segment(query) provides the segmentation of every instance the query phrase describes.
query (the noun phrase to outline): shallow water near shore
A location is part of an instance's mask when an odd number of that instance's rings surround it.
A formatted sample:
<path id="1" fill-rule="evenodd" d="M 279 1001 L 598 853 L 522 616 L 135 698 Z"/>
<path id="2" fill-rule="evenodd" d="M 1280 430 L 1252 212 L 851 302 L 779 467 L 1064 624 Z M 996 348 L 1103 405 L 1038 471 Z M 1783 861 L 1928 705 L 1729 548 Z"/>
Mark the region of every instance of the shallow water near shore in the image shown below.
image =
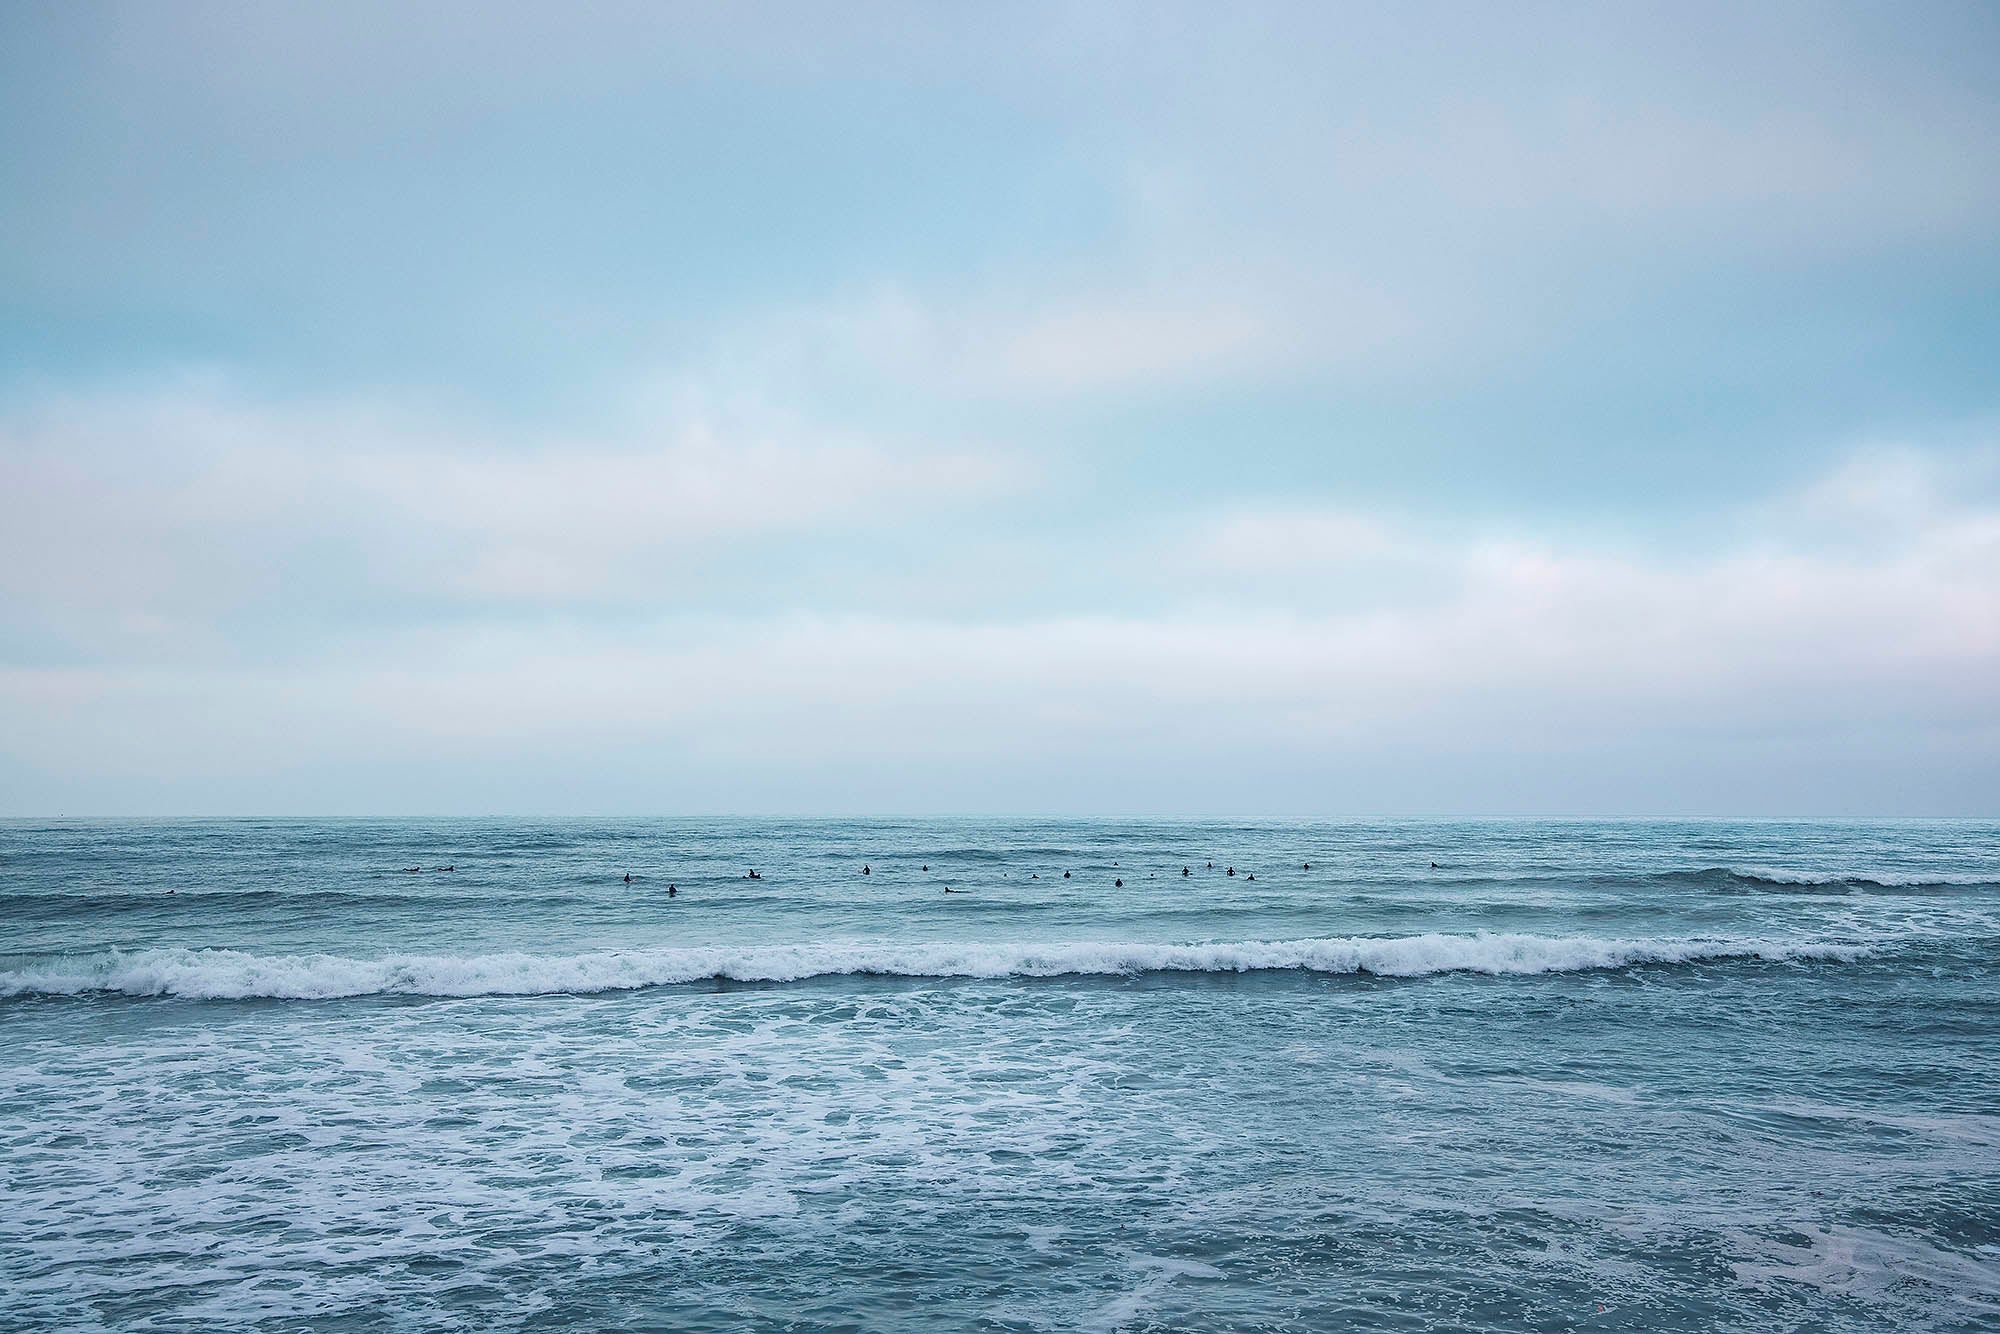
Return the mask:
<path id="1" fill-rule="evenodd" d="M 0 1329 L 411 1329 L 2000 1329 L 2000 824 L 1985 822 L 290 821 L 0 822 Z"/>

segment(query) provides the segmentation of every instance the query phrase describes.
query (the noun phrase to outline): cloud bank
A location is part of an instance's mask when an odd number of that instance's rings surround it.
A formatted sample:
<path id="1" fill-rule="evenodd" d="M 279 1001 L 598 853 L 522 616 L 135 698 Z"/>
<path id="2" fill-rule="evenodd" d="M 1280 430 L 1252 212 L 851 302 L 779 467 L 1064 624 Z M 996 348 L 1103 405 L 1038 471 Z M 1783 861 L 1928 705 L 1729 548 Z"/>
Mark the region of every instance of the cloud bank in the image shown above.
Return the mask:
<path id="1" fill-rule="evenodd" d="M 175 8 L 87 0 L 0 13 L 0 794 L 3 811 L 887 811 L 1988 813 L 2000 811 L 1995 444 L 2000 438 L 2000 35 L 1990 6 L 1946 0 L 1914 12 L 1848 4 L 1322 8 L 1125 4 L 698 11 L 657 5 Z"/>
<path id="2" fill-rule="evenodd" d="M 17 804 L 39 789 L 110 792 L 137 776 L 171 772 L 219 802 L 323 775 L 492 765 L 564 777 L 524 788 L 563 808 L 562 784 L 619 809 L 724 809 L 763 766 L 815 785 L 846 768 L 862 780 L 849 808 L 1061 808 L 1085 773 L 1121 808 L 1302 812 L 1387 809 L 1415 799 L 1422 769 L 1456 764 L 1481 773 L 1493 808 L 1511 808 L 1490 775 L 1522 757 L 1570 765 L 1569 795 L 1639 750 L 1705 769 L 1718 790 L 1736 791 L 1729 765 L 1818 767 L 1831 741 L 1888 751 L 1895 784 L 1935 760 L 1937 781 L 1909 789 L 1929 808 L 1988 760 L 2000 663 L 2000 495 L 1995 455 L 1864 450 L 1794 491 L 1616 540 L 1298 504 L 1117 518 L 1080 533 L 1038 528 L 1011 586 L 980 594 L 974 571 L 1008 563 L 983 534 L 1028 520 L 1049 487 L 1004 457 L 766 435 L 726 444 L 708 426 L 667 428 L 618 447 L 490 437 L 379 411 L 273 408 L 203 391 L 84 411 L 47 407 L 7 424 L 6 596 L 37 625 L 43 660 L 0 671 L 0 697 Z M 398 801 L 482 810 L 483 786 L 466 800 L 383 777 Z M 914 557 L 960 596 L 945 615 L 901 569 Z M 761 602 L 743 607 L 744 562 L 755 562 Z M 1369 775 L 1389 775 L 1395 800 L 1370 798 Z M 1887 783 L 1857 783 L 1878 804 L 1898 805 Z M 1555 805 L 1525 786 L 1520 808 Z"/>

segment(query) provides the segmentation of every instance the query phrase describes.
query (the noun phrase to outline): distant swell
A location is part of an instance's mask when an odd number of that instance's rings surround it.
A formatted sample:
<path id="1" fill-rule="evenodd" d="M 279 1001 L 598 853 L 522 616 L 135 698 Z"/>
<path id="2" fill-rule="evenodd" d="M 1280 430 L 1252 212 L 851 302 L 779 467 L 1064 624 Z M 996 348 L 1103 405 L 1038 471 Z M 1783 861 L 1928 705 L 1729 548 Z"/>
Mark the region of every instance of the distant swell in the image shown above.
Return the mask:
<path id="1" fill-rule="evenodd" d="M 1919 877 L 1797 874 L 1778 870 L 1712 867 L 1699 870 L 1664 873 L 1660 878 L 1668 881 L 1699 884 L 1735 891 L 1836 892 L 1850 891 L 1921 892 L 1993 887 L 1994 882 L 1987 880 L 1928 879 Z"/>
<path id="2" fill-rule="evenodd" d="M 1180 945 L 1109 941 L 1043 944 L 992 944 L 832 942 L 739 948 L 670 948 L 548 956 L 514 953 L 467 956 L 396 955 L 374 960 L 327 955 L 258 955 L 229 950 L 160 949 L 60 957 L 0 972 L 0 996 L 112 994 L 217 999 L 271 998 L 322 999 L 380 994 L 448 997 L 594 993 L 722 979 L 778 983 L 838 975 L 987 978 L 1141 974 L 1154 972 L 1235 973 L 1280 970 L 1410 977 L 1456 972 L 1508 975 L 1542 974 L 1714 960 L 1851 960 L 1867 953 L 1860 947 L 1820 943 L 1678 938 L 1614 938 L 1485 933 L 1378 938 L 1359 937 Z"/>

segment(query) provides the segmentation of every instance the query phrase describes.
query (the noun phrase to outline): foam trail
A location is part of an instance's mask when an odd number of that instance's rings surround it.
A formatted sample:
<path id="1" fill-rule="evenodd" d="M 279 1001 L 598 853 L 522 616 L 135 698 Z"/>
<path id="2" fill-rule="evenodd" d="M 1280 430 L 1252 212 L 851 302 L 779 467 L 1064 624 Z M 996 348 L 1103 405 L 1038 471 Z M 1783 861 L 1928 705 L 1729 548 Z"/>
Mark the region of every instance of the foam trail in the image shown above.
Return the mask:
<path id="1" fill-rule="evenodd" d="M 472 956 L 394 955 L 372 960 L 329 955 L 259 955 L 223 949 L 162 949 L 67 956 L 0 973 L 0 996 L 97 993 L 213 999 L 275 998 L 322 999 L 379 994 L 451 997 L 593 993 L 720 979 L 776 983 L 839 975 L 990 978 L 1183 972 L 1216 973 L 1286 970 L 1409 977 L 1455 972 L 1522 975 L 1728 959 L 1787 960 L 1856 958 L 1868 952 L 1857 946 L 1793 941 L 1436 933 L 1392 938 L 1346 937 L 1183 945 L 1111 941 L 1034 944 L 887 943 L 840 941 L 739 948 L 668 948 L 555 956 L 507 953 Z"/>

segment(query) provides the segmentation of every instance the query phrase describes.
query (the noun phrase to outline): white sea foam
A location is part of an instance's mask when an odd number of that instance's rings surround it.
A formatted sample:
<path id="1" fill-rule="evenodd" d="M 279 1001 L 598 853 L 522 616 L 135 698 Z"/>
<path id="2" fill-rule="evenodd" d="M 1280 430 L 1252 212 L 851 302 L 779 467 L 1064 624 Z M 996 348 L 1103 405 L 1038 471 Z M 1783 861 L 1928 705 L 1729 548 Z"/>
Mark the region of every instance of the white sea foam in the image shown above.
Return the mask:
<path id="1" fill-rule="evenodd" d="M 1411 977 L 1457 972 L 1503 975 L 1555 973 L 1708 960 L 1851 960 L 1868 952 L 1859 946 L 1817 942 L 1711 938 L 1619 938 L 1490 933 L 1434 934 L 1390 938 L 1346 937 L 1202 944 L 1163 944 L 1119 941 L 973 944 L 839 941 L 748 947 L 664 948 L 554 956 L 513 953 L 460 956 L 401 954 L 375 959 L 322 955 L 260 955 L 224 949 L 115 951 L 51 959 L 0 973 L 0 996 L 106 993 L 217 999 L 271 998 L 322 999 L 377 994 L 453 997 L 604 992 L 718 979 L 776 983 L 839 975 L 984 978 L 1138 974 L 1153 972 L 1238 973 L 1273 970 Z"/>
<path id="2" fill-rule="evenodd" d="M 1880 1298 L 1922 1283 L 1933 1292 L 1948 1293 L 1965 1312 L 1989 1316 L 2000 1311 L 1991 1300 L 2000 1294 L 2000 1264 L 1990 1259 L 1956 1253 L 1930 1244 L 1926 1239 L 1863 1227 L 1802 1225 L 1792 1230 L 1804 1245 L 1737 1231 L 1727 1235 L 1738 1249 L 1754 1257 L 1730 1264 L 1738 1282 L 1750 1287 L 1767 1288 L 1778 1282 L 1806 1285 L 1829 1293 Z"/>

